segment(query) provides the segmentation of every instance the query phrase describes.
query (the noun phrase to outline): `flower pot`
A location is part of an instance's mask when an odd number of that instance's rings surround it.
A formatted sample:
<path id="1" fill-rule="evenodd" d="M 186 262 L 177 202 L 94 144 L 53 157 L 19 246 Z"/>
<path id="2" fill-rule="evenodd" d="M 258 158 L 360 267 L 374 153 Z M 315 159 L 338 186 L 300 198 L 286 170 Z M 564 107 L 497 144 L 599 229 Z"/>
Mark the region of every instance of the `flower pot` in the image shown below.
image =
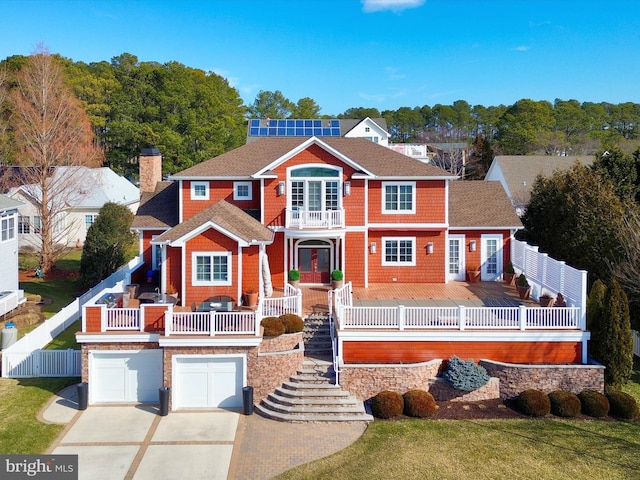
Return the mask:
<path id="1" fill-rule="evenodd" d="M 342 287 L 343 285 L 343 280 L 332 280 L 332 289 L 334 289 L 334 290 Z"/>
<path id="2" fill-rule="evenodd" d="M 289 280 L 288 283 L 295 288 L 299 288 L 299 285 L 300 281 L 298 280 Z"/>
<path id="3" fill-rule="evenodd" d="M 523 287 L 521 286 L 517 286 L 517 289 L 520 299 L 526 300 L 529 299 L 531 288 L 530 286 Z"/>
<path id="4" fill-rule="evenodd" d="M 477 270 L 471 270 L 466 272 L 469 280 L 469 283 L 479 283 L 480 281 L 481 275 L 481 271 Z"/>
<path id="5" fill-rule="evenodd" d="M 554 303 L 554 298 L 546 295 L 539 297 L 539 305 L 542 307 L 552 307 Z"/>
<path id="6" fill-rule="evenodd" d="M 515 283 L 515 273 L 504 273 L 503 276 L 504 283 L 508 285 L 514 285 Z"/>
<path id="7" fill-rule="evenodd" d="M 244 295 L 246 307 L 247 306 L 251 308 L 255 308 L 257 306 L 258 300 L 258 293 L 256 292 L 245 292 Z"/>

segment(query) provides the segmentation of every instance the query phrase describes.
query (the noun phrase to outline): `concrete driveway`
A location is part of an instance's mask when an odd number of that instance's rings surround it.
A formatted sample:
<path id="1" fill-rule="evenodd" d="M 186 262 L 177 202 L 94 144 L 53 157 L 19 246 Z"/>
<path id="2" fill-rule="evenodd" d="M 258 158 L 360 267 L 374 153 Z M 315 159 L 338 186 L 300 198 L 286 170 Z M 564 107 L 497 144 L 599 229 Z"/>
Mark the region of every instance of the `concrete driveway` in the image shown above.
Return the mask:
<path id="1" fill-rule="evenodd" d="M 62 415 L 72 416 L 64 432 L 52 446 L 48 453 L 57 454 L 79 454 L 79 478 L 88 480 L 203 479 L 227 479 L 240 413 L 223 410 L 172 412 L 166 417 L 157 416 L 157 407 L 144 405 L 102 406 L 92 406 L 81 412 L 55 403 L 41 414 L 44 420 L 63 423 Z"/>

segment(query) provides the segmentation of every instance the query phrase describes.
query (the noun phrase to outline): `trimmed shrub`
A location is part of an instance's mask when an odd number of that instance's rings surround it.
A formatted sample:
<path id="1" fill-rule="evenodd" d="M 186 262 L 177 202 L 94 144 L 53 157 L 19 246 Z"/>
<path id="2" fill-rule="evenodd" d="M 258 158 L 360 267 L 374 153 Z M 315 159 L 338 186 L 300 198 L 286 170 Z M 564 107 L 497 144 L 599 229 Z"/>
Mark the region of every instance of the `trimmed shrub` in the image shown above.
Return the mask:
<path id="1" fill-rule="evenodd" d="M 373 415 L 379 418 L 386 419 L 394 417 L 402 414 L 404 409 L 404 403 L 403 396 L 396 392 L 385 390 L 373 397 L 371 407 Z"/>
<path id="2" fill-rule="evenodd" d="M 281 335 L 285 333 L 285 327 L 282 321 L 277 317 L 266 317 L 261 320 L 261 325 L 264 329 L 264 333 L 263 333 L 265 337 L 273 337 Z"/>
<path id="3" fill-rule="evenodd" d="M 550 410 L 552 414 L 562 417 L 577 417 L 581 412 L 581 403 L 579 398 L 571 392 L 563 390 L 557 390 L 547 394 L 550 401 Z"/>
<path id="4" fill-rule="evenodd" d="M 403 396 L 404 406 L 404 414 L 411 417 L 416 417 L 423 418 L 432 416 L 437 410 L 439 408 L 432 394 L 426 391 L 417 389 L 407 391 Z"/>
<path id="5" fill-rule="evenodd" d="M 610 415 L 621 419 L 632 420 L 636 419 L 640 414 L 638 405 L 634 397 L 622 391 L 613 390 L 607 392 L 606 395 L 610 405 Z"/>
<path id="6" fill-rule="evenodd" d="M 284 314 L 279 317 L 285 328 L 285 333 L 293 333 L 300 332 L 304 330 L 304 323 L 301 317 L 297 315 L 293 314 Z"/>
<path id="7" fill-rule="evenodd" d="M 473 391 L 487 384 L 490 378 L 485 368 L 477 364 L 472 360 L 464 361 L 454 355 L 448 362 L 447 368 L 441 376 L 455 388 L 464 391 Z"/>
<path id="8" fill-rule="evenodd" d="M 529 389 L 520 393 L 516 400 L 516 404 L 519 411 L 526 415 L 534 417 L 541 417 L 550 413 L 550 401 L 548 396 L 544 392 L 533 389 Z"/>
<path id="9" fill-rule="evenodd" d="M 581 403 L 581 410 L 583 414 L 596 418 L 601 418 L 607 416 L 609 413 L 610 408 L 609 401 L 605 395 L 595 390 L 586 390 L 577 395 Z"/>

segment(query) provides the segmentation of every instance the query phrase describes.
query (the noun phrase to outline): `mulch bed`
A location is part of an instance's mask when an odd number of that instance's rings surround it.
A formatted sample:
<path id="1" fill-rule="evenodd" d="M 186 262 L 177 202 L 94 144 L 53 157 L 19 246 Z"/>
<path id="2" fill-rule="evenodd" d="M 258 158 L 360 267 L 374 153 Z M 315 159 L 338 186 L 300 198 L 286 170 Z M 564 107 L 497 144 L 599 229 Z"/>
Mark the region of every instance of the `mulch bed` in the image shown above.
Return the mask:
<path id="1" fill-rule="evenodd" d="M 455 419 L 459 420 L 466 419 L 508 419 L 531 418 L 522 414 L 515 409 L 513 402 L 505 401 L 501 399 L 488 400 L 472 402 L 438 402 L 439 408 L 431 418 L 436 419 Z"/>

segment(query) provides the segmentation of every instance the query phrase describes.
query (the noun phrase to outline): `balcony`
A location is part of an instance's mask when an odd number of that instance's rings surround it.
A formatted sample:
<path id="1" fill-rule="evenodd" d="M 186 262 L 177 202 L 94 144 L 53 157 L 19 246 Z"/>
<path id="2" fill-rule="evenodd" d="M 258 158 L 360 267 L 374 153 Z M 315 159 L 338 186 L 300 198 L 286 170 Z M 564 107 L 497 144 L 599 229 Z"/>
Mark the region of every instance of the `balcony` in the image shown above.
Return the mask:
<path id="1" fill-rule="evenodd" d="M 297 210 L 286 209 L 286 228 L 301 229 L 321 229 L 344 228 L 345 224 L 345 218 L 344 209 L 332 210 L 319 210 L 315 211 Z"/>

